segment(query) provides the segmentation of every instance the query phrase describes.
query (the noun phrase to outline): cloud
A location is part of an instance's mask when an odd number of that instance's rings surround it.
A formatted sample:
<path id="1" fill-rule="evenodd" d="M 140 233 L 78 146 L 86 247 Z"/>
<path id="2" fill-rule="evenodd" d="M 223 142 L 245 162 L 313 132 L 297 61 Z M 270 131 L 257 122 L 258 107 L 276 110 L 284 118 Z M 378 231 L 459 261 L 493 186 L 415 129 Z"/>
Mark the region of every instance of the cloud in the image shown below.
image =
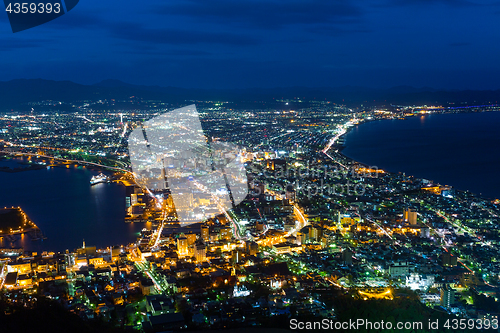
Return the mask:
<path id="1" fill-rule="evenodd" d="M 126 40 L 138 42 L 175 45 L 189 45 L 209 43 L 212 44 L 237 45 L 253 45 L 258 43 L 259 39 L 242 34 L 219 32 L 197 31 L 181 30 L 166 28 L 147 28 L 139 24 L 127 23 L 119 23 L 110 26 L 110 31 L 114 37 Z"/>
<path id="2" fill-rule="evenodd" d="M 252 28 L 277 29 L 287 26 L 298 25 L 311 25 L 331 23 L 341 23 L 346 19 L 363 16 L 363 10 L 350 0 L 332 0 L 328 1 L 320 0 L 305 1 L 291 0 L 286 1 L 272 0 L 213 0 L 209 1 L 203 0 L 190 0 L 179 2 L 174 1 L 154 8 L 154 12 L 163 15 L 179 15 L 194 18 L 198 21 L 206 21 L 226 25 L 248 26 Z"/>
<path id="3" fill-rule="evenodd" d="M 88 13 L 84 11 L 77 10 L 75 11 L 71 11 L 46 25 L 47 28 L 54 28 L 59 29 L 63 28 L 67 29 L 101 27 L 106 25 L 106 21 L 99 16 L 94 13 Z"/>
<path id="4" fill-rule="evenodd" d="M 368 33 L 372 32 L 372 29 L 358 28 L 346 28 L 342 26 L 328 25 L 321 25 L 308 28 L 307 31 L 319 35 L 336 36 L 349 34 Z"/>
<path id="5" fill-rule="evenodd" d="M 469 42 L 452 42 L 454 43 L 449 43 L 449 46 L 455 47 L 468 46 L 472 44 Z"/>
<path id="6" fill-rule="evenodd" d="M 120 52 L 123 54 L 129 54 L 146 55 L 150 56 L 154 55 L 159 56 L 163 56 L 186 57 L 203 57 L 213 55 L 213 53 L 200 50 L 179 49 L 169 50 L 163 50 L 152 47 L 144 47 L 146 48 L 135 49 L 131 49 Z"/>
<path id="7" fill-rule="evenodd" d="M 390 7 L 396 6 L 417 5 L 427 5 L 442 4 L 454 7 L 466 7 L 479 6 L 496 5 L 490 3 L 486 4 L 465 0 L 389 0 L 383 5 Z"/>
<path id="8" fill-rule="evenodd" d="M 43 47 L 47 45 L 51 41 L 46 39 L 19 39 L 9 38 L 0 39 L 0 51 L 15 51 L 20 49 L 33 48 Z"/>

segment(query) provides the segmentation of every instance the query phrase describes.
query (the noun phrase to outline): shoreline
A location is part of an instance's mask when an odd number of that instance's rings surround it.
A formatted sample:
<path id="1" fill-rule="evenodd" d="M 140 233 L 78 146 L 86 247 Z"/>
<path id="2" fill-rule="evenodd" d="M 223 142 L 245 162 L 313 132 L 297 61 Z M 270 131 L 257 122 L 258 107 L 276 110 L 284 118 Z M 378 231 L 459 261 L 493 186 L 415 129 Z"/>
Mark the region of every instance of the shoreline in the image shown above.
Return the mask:
<path id="1" fill-rule="evenodd" d="M 58 241 L 59 235 L 50 232 L 53 228 L 52 224 L 58 221 L 64 224 L 63 217 L 55 218 L 56 217 L 46 218 L 42 216 L 29 216 L 37 221 L 37 225 L 36 230 L 25 230 L 25 232 L 15 232 L 11 234 L 7 234 L 3 233 L 0 237 L 2 240 L 0 249 L 19 248 L 23 248 L 23 251 L 46 251 L 63 252 L 68 249 L 71 250 L 78 247 L 79 241 L 77 238 L 76 242 L 71 242 Z M 114 180 L 105 185 L 113 185 L 125 189 L 127 185 L 122 182 L 115 179 L 122 177 L 123 173 L 95 166 L 79 165 L 65 163 L 61 163 L 46 165 L 35 164 L 39 160 L 31 159 L 34 168 L 24 168 L 20 171 L 0 173 L 6 180 L 13 177 L 22 179 L 28 177 L 31 179 L 39 177 L 37 173 L 29 173 L 23 174 L 22 171 L 39 170 L 43 175 L 47 172 L 54 172 L 66 174 L 79 173 L 85 173 L 88 177 L 83 177 L 83 182 L 82 186 L 92 187 L 88 181 L 91 175 L 97 174 L 101 172 L 109 176 Z M 132 229 L 134 234 L 139 231 L 137 228 L 131 228 L 129 223 L 125 223 L 125 218 L 119 220 L 119 214 L 113 220 L 117 220 L 119 224 L 113 222 L 116 227 L 122 227 L 120 233 L 123 237 L 114 237 L 123 239 L 116 242 L 112 239 L 109 244 L 120 245 L 125 245 L 136 241 L 136 236 L 132 239 L 128 239 Z M 11 156 L 6 158 L 0 154 L 0 161 L 13 161 L 9 167 L 16 166 L 15 163 L 28 164 L 27 156 Z M 24 209 L 29 209 L 32 205 L 32 200 L 28 198 L 27 200 L 8 203 L 9 208 L 13 204 L 16 206 L 20 206 Z M 95 245 L 104 247 L 105 243 L 98 237 L 95 241 Z M 50 246 L 44 245 L 46 239 L 56 246 Z M 22 233 L 25 234 L 24 240 L 20 239 Z M 38 223 L 45 219 L 45 223 Z M 118 214 L 123 212 L 120 208 Z M 117 177 L 112 177 L 114 173 Z M 121 203 L 120 199 L 117 200 Z M 37 241 L 43 241 L 43 243 Z"/>
<path id="2" fill-rule="evenodd" d="M 363 124 L 371 122 L 389 120 L 405 120 L 410 117 L 420 116 L 441 115 L 471 114 L 474 113 L 500 112 L 500 110 L 488 110 L 484 111 L 479 111 L 457 112 L 437 112 L 422 114 L 408 115 L 403 117 L 379 119 L 373 119 L 363 120 L 354 126 L 349 127 L 338 139 L 344 139 L 344 144 L 341 146 L 336 146 L 337 151 L 336 153 L 352 163 L 355 163 L 365 167 L 371 168 L 372 166 L 357 160 L 344 154 L 343 151 L 347 146 L 345 143 L 345 138 L 354 128 Z M 491 197 L 487 196 L 468 190 L 457 189 L 454 185 L 443 185 L 437 182 L 432 181 L 434 185 L 443 186 L 450 186 L 456 191 L 465 193 L 466 192 L 472 194 L 476 197 L 484 199 L 492 202 L 500 199 L 500 198 Z M 393 172 L 382 169 L 385 173 L 392 174 L 400 174 L 404 173 L 405 175 L 410 176 L 416 179 L 424 179 L 426 178 L 418 177 L 412 174 L 407 174 L 406 172 L 402 171 Z M 332 149 L 335 145 L 331 145 L 333 146 L 328 149 Z"/>

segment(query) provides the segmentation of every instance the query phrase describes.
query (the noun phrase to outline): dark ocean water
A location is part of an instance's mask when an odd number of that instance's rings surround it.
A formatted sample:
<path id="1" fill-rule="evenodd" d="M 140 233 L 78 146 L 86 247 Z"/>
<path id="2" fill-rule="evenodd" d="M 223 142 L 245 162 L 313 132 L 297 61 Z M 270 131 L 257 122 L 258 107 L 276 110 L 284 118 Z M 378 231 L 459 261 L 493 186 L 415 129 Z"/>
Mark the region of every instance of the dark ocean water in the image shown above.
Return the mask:
<path id="1" fill-rule="evenodd" d="M 48 238 L 42 241 L 31 241 L 29 236 L 16 236 L 16 242 L 11 242 L 4 237 L 0 239 L 0 247 L 18 247 L 22 246 L 27 250 L 44 251 L 42 250 L 57 251 L 72 250 L 81 246 L 84 238 L 87 246 L 105 247 L 115 245 L 126 244 L 135 240 L 137 233 L 145 225 L 139 224 L 128 224 L 124 222 L 125 212 L 125 187 L 114 183 L 109 184 L 105 183 L 90 186 L 89 179 L 100 172 L 80 167 L 70 166 L 69 168 L 63 167 L 52 167 L 48 169 L 22 171 L 14 173 L 0 172 L 0 207 L 20 206 Z M 16 161 L 0 160 L 0 166 L 16 167 Z"/>
<path id="2" fill-rule="evenodd" d="M 342 152 L 347 156 L 366 164 L 378 167 L 391 172 L 404 172 L 409 175 L 427 179 L 462 190 L 467 190 L 491 198 L 500 198 L 500 112 L 486 112 L 482 113 L 441 114 L 412 117 L 402 120 L 383 120 L 370 122 L 359 125 L 346 135 L 346 147 Z"/>

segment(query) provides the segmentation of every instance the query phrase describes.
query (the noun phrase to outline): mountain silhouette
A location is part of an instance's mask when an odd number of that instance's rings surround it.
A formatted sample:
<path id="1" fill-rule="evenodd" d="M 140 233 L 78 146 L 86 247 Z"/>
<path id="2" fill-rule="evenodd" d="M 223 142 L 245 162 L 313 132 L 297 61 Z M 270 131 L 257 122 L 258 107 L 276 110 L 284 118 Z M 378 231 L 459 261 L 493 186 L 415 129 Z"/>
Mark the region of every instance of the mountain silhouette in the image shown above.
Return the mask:
<path id="1" fill-rule="evenodd" d="M 28 103 L 50 100 L 65 103 L 114 99 L 118 101 L 123 100 L 128 100 L 133 96 L 138 99 L 151 100 L 157 100 L 174 104 L 189 101 L 214 100 L 222 100 L 236 103 L 241 107 L 247 103 L 263 102 L 269 105 L 278 104 L 276 100 L 287 99 L 294 101 L 327 100 L 333 102 L 350 106 L 413 105 L 435 105 L 464 104 L 475 105 L 497 103 L 500 99 L 500 90 L 439 90 L 427 87 L 417 88 L 406 86 L 401 86 L 388 89 L 378 89 L 348 86 L 332 88 L 322 87 L 316 88 L 304 87 L 230 89 L 191 89 L 175 87 L 169 87 L 136 85 L 117 80 L 105 80 L 92 85 L 79 84 L 71 81 L 58 81 L 39 79 L 17 79 L 9 81 L 0 81 L 0 110 L 4 111 L 32 109 Z M 295 107 L 306 106 L 306 103 L 291 103 Z"/>

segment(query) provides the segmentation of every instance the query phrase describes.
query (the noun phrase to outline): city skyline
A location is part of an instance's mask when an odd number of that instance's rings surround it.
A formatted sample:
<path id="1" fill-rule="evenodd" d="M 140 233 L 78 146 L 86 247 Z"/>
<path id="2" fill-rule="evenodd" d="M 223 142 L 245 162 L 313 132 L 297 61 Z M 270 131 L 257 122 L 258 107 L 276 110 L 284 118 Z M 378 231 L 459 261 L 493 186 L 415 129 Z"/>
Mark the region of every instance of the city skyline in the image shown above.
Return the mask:
<path id="1" fill-rule="evenodd" d="M 311 0 L 230 0 L 72 1 L 33 3 L 5 1 L 6 15 L 0 15 L 0 311 L 0 327 L 10 332 L 138 332 L 225 330 L 229 332 L 328 330 L 459 332 L 500 329 L 500 180 L 496 171 L 500 163 L 498 127 L 500 120 L 500 30 L 496 29 L 500 15 L 500 2 L 483 0 Z"/>

